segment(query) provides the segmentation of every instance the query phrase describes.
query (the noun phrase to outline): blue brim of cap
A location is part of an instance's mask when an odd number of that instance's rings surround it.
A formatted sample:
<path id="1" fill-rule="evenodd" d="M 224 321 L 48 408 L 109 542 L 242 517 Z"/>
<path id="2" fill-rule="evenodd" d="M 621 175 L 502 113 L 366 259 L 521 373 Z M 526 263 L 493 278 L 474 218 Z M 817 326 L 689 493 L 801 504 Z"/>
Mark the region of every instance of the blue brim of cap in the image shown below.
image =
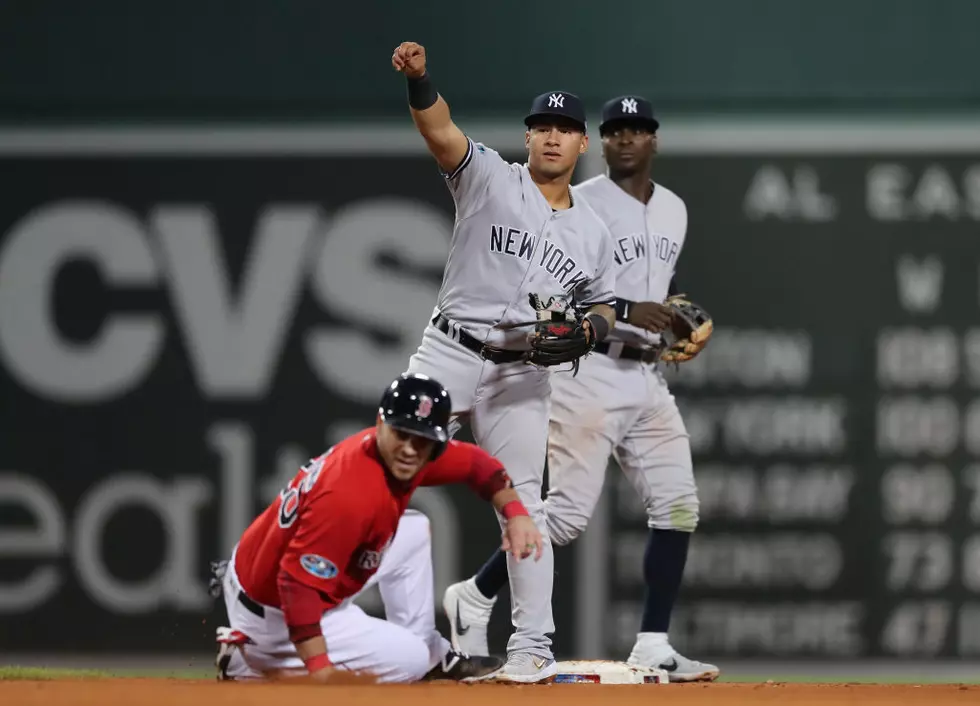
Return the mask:
<path id="1" fill-rule="evenodd" d="M 602 122 L 599 127 L 600 133 L 604 131 L 608 126 L 619 123 L 635 123 L 644 124 L 652 127 L 655 131 L 659 129 L 659 121 L 654 118 L 654 119 L 643 117 L 625 116 L 621 116 Z"/>
<path id="2" fill-rule="evenodd" d="M 587 123 L 579 121 L 563 113 L 551 112 L 538 112 L 527 115 L 524 120 L 525 126 L 529 127 L 534 123 L 536 118 L 561 118 L 572 122 L 582 127 L 583 132 L 587 132 Z"/>

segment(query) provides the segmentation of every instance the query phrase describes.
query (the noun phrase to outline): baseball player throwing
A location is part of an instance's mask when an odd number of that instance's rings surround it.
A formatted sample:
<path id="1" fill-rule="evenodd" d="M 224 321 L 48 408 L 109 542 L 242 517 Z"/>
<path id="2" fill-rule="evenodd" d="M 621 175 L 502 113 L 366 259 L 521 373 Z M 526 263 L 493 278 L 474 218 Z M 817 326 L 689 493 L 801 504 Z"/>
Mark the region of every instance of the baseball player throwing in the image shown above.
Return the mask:
<path id="1" fill-rule="evenodd" d="M 553 543 L 565 546 L 583 532 L 599 498 L 610 453 L 615 458 L 645 504 L 649 530 L 643 569 L 647 590 L 642 622 L 629 663 L 668 670 L 670 681 L 714 680 L 719 668 L 678 655 L 667 640 L 670 617 L 683 574 L 690 537 L 697 524 L 699 508 L 688 435 L 676 404 L 655 364 L 658 360 L 687 361 L 703 348 L 713 328 L 710 320 L 665 351 L 660 346 L 661 333 L 673 325 L 673 277 L 687 231 L 687 210 L 681 198 L 648 176 L 657 147 L 657 123 L 649 102 L 637 96 L 621 96 L 605 104 L 600 129 L 607 172 L 574 187 L 575 198 L 585 200 L 600 214 L 612 233 L 616 264 L 617 324 L 609 339 L 596 345 L 595 354 L 582 361 L 579 375 L 554 377 L 548 460 L 551 481 L 546 502 L 548 532 Z M 455 646 L 474 654 L 488 654 L 486 628 L 496 596 L 507 580 L 504 555 L 494 555 L 475 577 L 447 588 L 444 600 Z"/>
<path id="2" fill-rule="evenodd" d="M 518 559 L 542 555 L 542 539 L 500 463 L 475 445 L 448 440 L 451 398 L 439 383 L 423 375 L 402 375 L 387 388 L 381 400 L 376 427 L 353 435 L 305 465 L 274 502 L 245 530 L 229 561 L 216 568 L 231 626 L 218 629 L 218 677 L 233 680 L 296 675 L 327 683 L 337 668 L 371 675 L 383 682 L 409 682 L 425 679 L 475 681 L 495 675 L 504 664 L 499 658 L 465 656 L 455 652 L 435 628 L 431 551 L 428 520 L 420 513 L 405 510 L 417 486 L 465 482 L 505 517 L 502 547 Z M 387 621 L 369 617 L 352 601 L 362 590 L 377 582 L 385 605 Z"/>
<path id="3" fill-rule="evenodd" d="M 411 116 L 444 175 L 455 202 L 456 216 L 450 251 L 436 307 L 408 369 L 439 377 L 453 396 L 454 432 L 467 420 L 478 444 L 508 467 L 516 489 L 538 527 L 545 530 L 545 511 L 541 496 L 547 447 L 550 398 L 549 365 L 577 361 L 605 338 L 615 322 L 613 250 L 608 230 L 594 211 L 570 192 L 569 184 L 578 158 L 587 148 L 585 111 L 580 100 L 571 93 L 555 91 L 538 96 L 525 120 L 528 163 L 521 165 L 504 161 L 497 152 L 468 138 L 451 120 L 449 109 L 427 72 L 424 48 L 408 41 L 395 48 L 391 64 L 406 76 Z M 508 562 L 514 632 L 508 644 L 508 659 L 498 680 L 528 683 L 552 680 L 557 671 L 549 637 L 554 630 L 551 603 L 554 570 L 552 548 L 545 532 L 543 558 L 538 562 Z M 564 317 L 575 311 L 585 312 L 584 319 L 560 320 L 547 336 L 529 335 L 521 324 Z"/>

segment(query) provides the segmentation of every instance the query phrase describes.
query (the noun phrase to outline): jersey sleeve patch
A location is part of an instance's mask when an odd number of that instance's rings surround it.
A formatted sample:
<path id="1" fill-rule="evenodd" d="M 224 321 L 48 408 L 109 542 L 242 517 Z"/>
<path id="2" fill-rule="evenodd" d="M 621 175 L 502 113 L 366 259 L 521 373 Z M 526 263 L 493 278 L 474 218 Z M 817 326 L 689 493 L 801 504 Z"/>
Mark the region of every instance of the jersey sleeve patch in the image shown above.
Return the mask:
<path id="1" fill-rule="evenodd" d="M 337 566 L 329 560 L 317 554 L 303 554 L 300 558 L 300 563 L 303 569 L 314 576 L 321 579 L 331 579 L 337 576 L 338 572 Z"/>

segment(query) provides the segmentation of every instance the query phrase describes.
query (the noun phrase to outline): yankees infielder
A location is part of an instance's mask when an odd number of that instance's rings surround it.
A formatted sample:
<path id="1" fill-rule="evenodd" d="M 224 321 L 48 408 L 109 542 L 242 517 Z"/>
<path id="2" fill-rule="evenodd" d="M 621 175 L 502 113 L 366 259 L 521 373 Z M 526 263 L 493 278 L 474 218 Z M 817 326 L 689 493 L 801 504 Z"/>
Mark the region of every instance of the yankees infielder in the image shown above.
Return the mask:
<path id="1" fill-rule="evenodd" d="M 602 217 L 612 233 L 617 269 L 617 325 L 608 340 L 596 345 L 595 354 L 582 361 L 578 377 L 556 376 L 552 382 L 552 410 L 548 458 L 550 483 L 546 504 L 548 529 L 552 543 L 565 546 L 584 530 L 601 493 L 608 458 L 612 453 L 646 505 L 649 531 L 643 566 L 647 592 L 641 627 L 628 662 L 667 670 L 671 681 L 714 680 L 719 668 L 685 658 L 672 648 L 667 637 L 672 607 L 682 579 L 691 534 L 696 528 L 699 507 L 688 436 L 680 414 L 665 381 L 655 365 L 656 355 L 652 349 L 671 320 L 669 310 L 661 303 L 671 293 L 674 273 L 687 233 L 687 210 L 682 198 L 649 178 L 659 127 L 649 102 L 637 96 L 622 96 L 605 104 L 600 129 L 607 172 L 574 187 L 574 197 L 586 200 Z M 447 588 L 444 601 L 455 647 L 473 654 L 488 654 L 486 628 L 496 595 L 506 582 L 506 562 L 495 554 L 475 577 Z M 707 341 L 700 341 L 694 356 Z"/>
<path id="2" fill-rule="evenodd" d="M 395 48 L 392 65 L 406 75 L 412 118 L 444 174 L 457 209 L 450 251 L 437 304 L 409 369 L 441 379 L 453 397 L 456 432 L 464 419 L 470 423 L 476 442 L 506 465 L 518 493 L 545 537 L 545 554 L 539 562 L 507 562 L 513 604 L 512 619 L 515 630 L 509 642 L 507 662 L 498 680 L 528 683 L 551 680 L 557 672 L 549 635 L 554 631 L 551 603 L 554 569 L 541 493 L 546 459 L 550 405 L 550 370 L 522 362 L 529 348 L 527 330 L 500 327 L 536 319 L 529 295 L 563 298 L 588 311 L 584 328 L 591 342 L 601 342 L 615 322 L 613 250 L 609 232 L 593 210 L 572 194 L 568 185 L 578 158 L 587 148 L 585 111 L 578 97 L 561 90 L 537 96 L 525 121 L 528 162 L 523 165 L 506 163 L 497 152 L 468 138 L 451 120 L 448 106 L 436 91 L 426 70 L 424 48 L 408 41 Z"/>

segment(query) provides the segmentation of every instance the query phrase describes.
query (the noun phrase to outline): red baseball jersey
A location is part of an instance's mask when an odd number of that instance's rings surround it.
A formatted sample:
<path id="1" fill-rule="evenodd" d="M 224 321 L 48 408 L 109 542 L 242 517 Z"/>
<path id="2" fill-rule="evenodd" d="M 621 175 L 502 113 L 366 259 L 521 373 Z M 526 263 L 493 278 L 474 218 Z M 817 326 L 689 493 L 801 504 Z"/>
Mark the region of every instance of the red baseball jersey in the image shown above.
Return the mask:
<path id="1" fill-rule="evenodd" d="M 235 568 L 243 590 L 253 601 L 281 608 L 276 578 L 281 568 L 299 582 L 319 591 L 325 610 L 356 594 L 376 571 L 416 487 L 465 482 L 482 495 L 491 495 L 503 486 L 500 477 L 504 472 L 501 463 L 475 445 L 451 440 L 437 461 L 428 463 L 409 483 L 398 481 L 386 473 L 377 450 L 374 427 L 347 438 L 304 466 L 279 496 L 246 530 L 236 550 Z"/>

